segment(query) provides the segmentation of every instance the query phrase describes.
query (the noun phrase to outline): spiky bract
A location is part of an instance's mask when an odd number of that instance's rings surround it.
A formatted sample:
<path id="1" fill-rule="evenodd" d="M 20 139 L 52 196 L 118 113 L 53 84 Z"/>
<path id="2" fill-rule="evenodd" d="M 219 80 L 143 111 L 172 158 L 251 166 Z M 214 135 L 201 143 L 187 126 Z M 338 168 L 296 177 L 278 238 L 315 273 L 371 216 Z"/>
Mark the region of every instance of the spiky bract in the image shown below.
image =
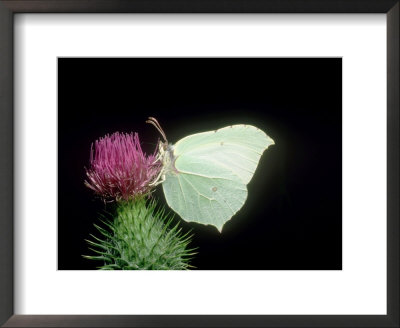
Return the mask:
<path id="1" fill-rule="evenodd" d="M 173 225 L 171 216 L 166 215 L 164 209 L 156 210 L 156 205 L 154 201 L 147 202 L 142 198 L 135 201 L 119 202 L 114 220 L 112 221 L 102 220 L 104 227 L 95 226 L 102 236 L 102 239 L 92 235 L 93 240 L 86 240 L 91 246 L 91 250 L 98 254 L 95 256 L 84 256 L 87 258 L 95 260 L 100 260 L 104 262 L 100 269 L 116 270 L 120 269 L 125 270 L 182 270 L 190 268 L 189 261 L 193 254 L 193 249 L 188 249 L 191 237 L 188 233 L 183 235 L 178 225 Z"/>

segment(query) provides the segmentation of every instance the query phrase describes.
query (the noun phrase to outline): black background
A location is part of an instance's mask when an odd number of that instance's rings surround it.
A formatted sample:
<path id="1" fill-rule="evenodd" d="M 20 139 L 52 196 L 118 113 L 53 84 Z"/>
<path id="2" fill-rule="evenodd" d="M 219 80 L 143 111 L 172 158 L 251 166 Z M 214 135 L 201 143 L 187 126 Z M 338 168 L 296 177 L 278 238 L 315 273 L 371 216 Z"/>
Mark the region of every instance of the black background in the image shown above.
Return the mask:
<path id="1" fill-rule="evenodd" d="M 148 116 L 156 117 L 166 133 L 169 142 L 174 143 L 187 135 L 216 129 L 234 124 L 251 124 L 265 131 L 276 142 L 263 155 L 255 174 L 248 186 L 248 198 L 242 209 L 228 222 L 220 234 L 214 227 L 185 222 L 176 216 L 184 231 L 193 229 L 194 238 L 191 247 L 198 247 L 198 252 L 191 264 L 199 269 L 340 270 L 342 266 L 342 126 L 342 63 L 340 58 L 321 59 L 223 58 L 140 58 L 99 59 L 59 58 L 58 64 L 58 269 L 95 269 L 99 263 L 82 258 L 81 254 L 91 254 L 84 239 L 89 237 L 89 233 L 96 233 L 93 227 L 106 206 L 83 184 L 91 143 L 107 133 L 138 131 L 144 150 L 148 153 L 153 151 L 160 136 L 154 127 L 145 123 Z M 166 203 L 159 186 L 154 195 L 162 205 Z"/>

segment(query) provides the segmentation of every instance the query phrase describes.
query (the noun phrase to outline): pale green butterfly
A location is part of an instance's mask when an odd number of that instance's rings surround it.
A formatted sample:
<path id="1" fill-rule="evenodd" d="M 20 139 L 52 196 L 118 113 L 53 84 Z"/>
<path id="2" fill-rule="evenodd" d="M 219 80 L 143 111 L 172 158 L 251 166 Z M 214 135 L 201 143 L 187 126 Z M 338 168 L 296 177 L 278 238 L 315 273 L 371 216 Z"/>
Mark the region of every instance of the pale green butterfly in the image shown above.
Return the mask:
<path id="1" fill-rule="evenodd" d="M 236 214 L 244 204 L 248 194 L 246 186 L 252 178 L 262 154 L 274 141 L 261 130 L 253 126 L 243 124 L 230 126 L 213 131 L 194 134 L 183 138 L 173 145 L 169 144 L 161 127 L 155 118 L 149 117 L 148 123 L 154 125 L 163 137 L 164 142 L 160 142 L 158 159 L 162 162 L 162 169 L 154 185 L 162 183 L 164 194 L 168 205 L 186 221 L 199 223 L 207 225 L 213 225 L 221 232 L 224 224 Z"/>

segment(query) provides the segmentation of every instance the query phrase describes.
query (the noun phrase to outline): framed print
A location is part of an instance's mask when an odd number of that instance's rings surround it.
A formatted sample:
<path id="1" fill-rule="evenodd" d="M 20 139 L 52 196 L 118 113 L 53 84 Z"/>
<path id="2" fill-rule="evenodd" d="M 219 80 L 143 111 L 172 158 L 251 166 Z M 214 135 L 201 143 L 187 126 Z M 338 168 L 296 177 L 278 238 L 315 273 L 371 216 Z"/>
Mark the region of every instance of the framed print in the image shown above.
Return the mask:
<path id="1" fill-rule="evenodd" d="M 278 3 L 269 1 L 239 2 L 136 2 L 0 1 L 1 121 L 0 193 L 1 197 L 1 323 L 5 326 L 231 326 L 300 327 L 355 326 L 398 327 L 399 291 L 398 287 L 399 109 L 398 95 L 399 1 L 354 1 L 344 4 L 333 1 L 303 3 L 296 0 Z"/>
<path id="2" fill-rule="evenodd" d="M 247 186 L 247 200 L 241 209 L 221 226 L 212 221 L 196 223 L 182 219 L 177 220 L 184 234 L 193 234 L 189 248 L 198 249 L 189 262 L 193 270 L 342 270 L 341 231 L 341 166 L 342 162 L 341 137 L 341 58 L 333 58 L 226 58 L 220 57 L 152 58 L 58 58 L 58 138 L 59 173 L 58 183 L 58 270 L 94 269 L 103 262 L 91 261 L 81 256 L 89 251 L 86 239 L 93 222 L 85 219 L 101 211 L 111 212 L 116 204 L 102 201 L 95 196 L 107 191 L 84 187 L 82 181 L 85 175 L 83 171 L 88 159 L 91 139 L 113 130 L 122 132 L 137 131 L 143 148 L 153 153 L 159 132 L 143 122 L 147 120 L 146 114 L 156 117 L 170 143 L 192 133 L 228 126 L 233 136 L 226 135 L 225 146 L 234 141 L 235 130 L 241 128 L 240 123 L 247 123 L 244 132 L 254 126 L 266 132 L 273 139 L 286 144 L 280 155 L 273 155 L 275 146 L 268 147 L 260 159 L 251 182 Z M 181 181 L 182 188 L 188 187 L 183 200 L 196 196 L 197 184 L 208 184 L 197 180 L 187 185 Z M 163 193 L 168 195 L 169 189 L 154 188 L 152 199 L 163 205 Z M 92 170 L 84 178 L 92 183 L 101 183 Z M 74 252 L 70 246 L 69 239 L 81 230 L 82 238 L 76 238 Z M 323 208 L 330 208 L 322 223 L 319 218 Z M 224 163 L 230 162 L 229 156 L 233 150 L 229 148 L 223 158 Z M 276 173 L 276 182 L 266 176 L 272 171 Z M 291 199 L 292 195 L 304 194 L 304 199 Z M 106 81 L 117 81 L 115 91 Z M 265 193 L 280 195 L 274 202 L 272 196 L 266 197 Z M 132 260 L 136 265 L 146 267 L 139 259 Z M 81 158 L 72 159 L 70 154 L 82 154 Z M 324 189 L 327 184 L 330 188 L 323 193 L 314 193 Z M 275 169 L 270 157 L 277 158 Z M 82 86 L 75 78 L 82 75 Z M 313 249 L 315 244 L 319 245 L 320 253 Z M 268 197 L 277 207 L 267 204 Z M 310 206 L 310 196 L 317 205 Z M 296 139 L 287 131 L 289 126 Z M 100 91 L 102 97 L 92 97 Z M 252 201 L 259 206 L 247 206 Z M 224 191 L 225 185 L 220 184 L 219 189 Z M 260 83 L 261 76 L 269 77 Z M 219 141 L 219 146 L 224 147 L 224 141 Z M 319 110 L 323 102 L 325 111 Z M 292 80 L 289 85 L 287 81 L 289 75 Z M 87 212 L 91 205 L 93 213 Z M 286 155 L 284 149 L 293 155 Z M 220 207 L 212 207 L 218 212 Z M 276 250 L 267 256 L 271 249 Z M 269 192 L 265 187 L 269 183 Z"/>

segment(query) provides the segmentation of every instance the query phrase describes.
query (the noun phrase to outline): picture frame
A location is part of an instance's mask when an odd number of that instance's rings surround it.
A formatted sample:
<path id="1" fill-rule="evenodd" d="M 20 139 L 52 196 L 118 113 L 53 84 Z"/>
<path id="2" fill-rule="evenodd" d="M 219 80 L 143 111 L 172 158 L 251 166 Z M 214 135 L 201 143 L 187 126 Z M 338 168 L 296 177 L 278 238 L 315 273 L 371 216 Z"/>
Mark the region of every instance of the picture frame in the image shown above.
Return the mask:
<path id="1" fill-rule="evenodd" d="M 296 0 L 276 1 L 255 0 L 251 1 L 215 1 L 205 2 L 196 0 L 189 3 L 185 0 L 163 1 L 156 0 L 138 1 L 104 1 L 96 0 L 88 2 L 72 1 L 32 1 L 0 1 L 0 166 L 0 292 L 0 323 L 7 327 L 46 327 L 57 326 L 80 327 L 160 327 L 164 326 L 191 327 L 205 326 L 212 327 L 296 327 L 304 326 L 315 327 L 399 327 L 399 162 L 399 19 L 400 5 L 398 0 L 356 0 L 344 2 L 334 1 L 300 1 Z M 13 16 L 18 13 L 385 13 L 387 17 L 387 246 L 387 315 L 254 315 L 250 316 L 208 315 L 156 315 L 152 316 L 138 315 L 103 315 L 14 315 L 14 262 L 13 255 L 14 243 L 13 232 L 14 194 L 14 169 L 13 60 Z"/>

